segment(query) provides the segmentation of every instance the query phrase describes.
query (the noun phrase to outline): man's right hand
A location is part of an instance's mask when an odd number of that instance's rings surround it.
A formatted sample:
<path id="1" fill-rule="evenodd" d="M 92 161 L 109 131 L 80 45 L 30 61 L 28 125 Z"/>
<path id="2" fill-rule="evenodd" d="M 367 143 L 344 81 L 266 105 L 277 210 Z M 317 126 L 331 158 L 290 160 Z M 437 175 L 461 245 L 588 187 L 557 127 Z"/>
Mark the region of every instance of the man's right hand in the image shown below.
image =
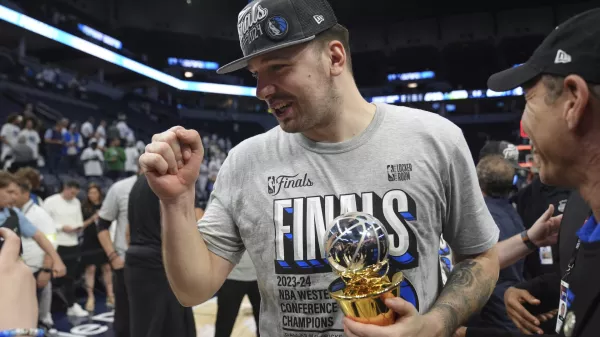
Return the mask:
<path id="1" fill-rule="evenodd" d="M 186 193 L 190 193 L 193 198 L 195 183 L 198 177 L 201 164 L 203 160 L 204 151 L 200 136 L 196 130 L 188 130 L 180 126 L 176 126 L 162 133 L 153 135 L 152 142 L 147 145 L 145 153 L 140 156 L 139 163 L 148 180 L 149 185 L 162 202 L 173 201 Z"/>
<path id="2" fill-rule="evenodd" d="M 513 287 L 509 287 L 504 294 L 504 300 L 508 316 L 522 333 L 527 334 L 542 334 L 543 332 L 539 327 L 540 323 L 538 319 L 531 314 L 523 305 L 523 303 L 528 303 L 536 306 L 540 304 L 541 302 L 530 294 L 527 290 L 520 289 Z"/>
<path id="3" fill-rule="evenodd" d="M 116 257 L 111 260 L 113 261 L 110 261 L 111 266 L 113 270 L 119 270 L 124 268 L 124 261 L 122 257 L 118 256 L 116 256 Z"/>

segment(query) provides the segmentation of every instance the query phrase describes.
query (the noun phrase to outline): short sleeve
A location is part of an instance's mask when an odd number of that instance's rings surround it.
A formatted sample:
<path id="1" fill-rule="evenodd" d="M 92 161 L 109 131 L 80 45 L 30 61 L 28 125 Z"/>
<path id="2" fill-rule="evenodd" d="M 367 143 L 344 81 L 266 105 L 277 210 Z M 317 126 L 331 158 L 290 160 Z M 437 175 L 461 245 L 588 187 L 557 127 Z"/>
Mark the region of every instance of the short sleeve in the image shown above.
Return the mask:
<path id="1" fill-rule="evenodd" d="M 23 236 L 29 238 L 33 237 L 37 231 L 37 227 L 32 224 L 25 216 L 21 211 L 17 209 L 13 209 L 16 213 L 18 217 L 19 221 L 19 227 Z"/>
<path id="2" fill-rule="evenodd" d="M 49 140 L 52 138 L 52 131 L 51 129 L 47 129 L 44 135 L 44 139 Z"/>
<path id="3" fill-rule="evenodd" d="M 245 250 L 239 231 L 232 214 L 234 196 L 233 192 L 242 186 L 233 186 L 236 180 L 231 178 L 231 172 L 235 171 L 232 167 L 230 160 L 232 156 L 229 156 L 225 161 L 219 172 L 212 192 L 210 196 L 205 214 L 198 223 L 198 229 L 202 236 L 209 250 L 213 253 L 235 264 L 239 262 Z"/>
<path id="4" fill-rule="evenodd" d="M 8 124 L 4 124 L 0 130 L 0 136 L 5 137 L 9 136 L 10 134 L 9 124 L 7 123 Z"/>
<path id="5" fill-rule="evenodd" d="M 114 187 L 119 185 L 112 185 L 109 189 L 105 198 L 99 211 L 99 217 L 105 220 L 110 221 L 115 221 L 118 215 L 118 209 L 119 211 L 117 196 L 118 192 Z"/>
<path id="6" fill-rule="evenodd" d="M 443 236 L 455 253 L 461 255 L 474 255 L 482 253 L 492 248 L 498 242 L 499 231 L 486 205 L 481 191 L 471 153 L 461 132 L 458 130 L 454 143 L 453 155 L 449 159 L 447 178 L 445 184 L 447 203 L 446 220 L 443 227 Z"/>

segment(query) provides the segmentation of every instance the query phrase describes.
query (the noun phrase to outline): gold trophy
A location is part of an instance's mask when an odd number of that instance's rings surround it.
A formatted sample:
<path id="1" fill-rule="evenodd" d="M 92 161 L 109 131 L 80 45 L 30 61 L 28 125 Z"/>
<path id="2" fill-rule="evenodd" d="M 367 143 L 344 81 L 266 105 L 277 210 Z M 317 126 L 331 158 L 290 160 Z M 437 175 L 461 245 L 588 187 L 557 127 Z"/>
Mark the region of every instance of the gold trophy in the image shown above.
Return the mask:
<path id="1" fill-rule="evenodd" d="M 325 234 L 325 255 L 333 271 L 337 273 L 340 277 L 331 283 L 328 290 L 332 298 L 336 299 L 343 313 L 348 317 L 358 322 L 383 326 L 394 324 L 396 318 L 396 313 L 385 305 L 385 299 L 399 296 L 401 283 L 403 279 L 402 272 L 395 273 L 391 278 L 387 275 L 389 271 L 388 256 L 389 247 L 388 234 L 382 223 L 372 215 L 361 212 L 349 212 L 334 219 L 330 224 Z"/>

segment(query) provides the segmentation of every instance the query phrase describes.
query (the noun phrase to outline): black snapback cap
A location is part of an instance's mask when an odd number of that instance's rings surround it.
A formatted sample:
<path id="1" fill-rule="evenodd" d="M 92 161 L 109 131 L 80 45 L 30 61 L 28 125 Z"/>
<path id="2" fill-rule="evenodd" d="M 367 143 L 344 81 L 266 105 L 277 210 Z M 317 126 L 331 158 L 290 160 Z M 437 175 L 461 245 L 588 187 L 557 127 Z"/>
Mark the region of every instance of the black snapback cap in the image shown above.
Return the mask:
<path id="1" fill-rule="evenodd" d="M 573 74 L 579 75 L 586 81 L 591 83 L 600 84 L 600 8 L 596 8 L 574 16 L 560 25 L 548 35 L 526 63 L 519 66 L 502 71 L 491 76 L 488 80 L 488 88 L 500 92 L 516 88 L 542 74 L 547 74 L 561 76 L 567 76 Z"/>
<path id="2" fill-rule="evenodd" d="M 244 56 L 218 69 L 217 74 L 223 74 L 235 71 L 246 67 L 251 58 L 276 50 L 310 41 L 314 39 L 316 35 L 336 25 L 337 19 L 330 5 L 327 0 L 255 0 L 250 3 L 239 13 L 237 27 L 241 48 Z"/>

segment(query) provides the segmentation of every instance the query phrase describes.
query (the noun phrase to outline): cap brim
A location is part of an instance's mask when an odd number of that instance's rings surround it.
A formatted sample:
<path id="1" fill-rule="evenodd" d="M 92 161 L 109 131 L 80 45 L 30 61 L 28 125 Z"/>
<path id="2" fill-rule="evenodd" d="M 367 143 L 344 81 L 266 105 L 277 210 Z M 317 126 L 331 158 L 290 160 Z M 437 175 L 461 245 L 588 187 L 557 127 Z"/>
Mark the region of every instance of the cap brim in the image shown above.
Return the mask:
<path id="1" fill-rule="evenodd" d="M 303 38 L 299 40 L 291 41 L 276 45 L 269 48 L 264 49 L 249 55 L 234 61 L 222 67 L 217 70 L 217 74 L 224 74 L 232 72 L 239 70 L 248 66 L 248 61 L 253 58 L 270 52 L 292 46 L 310 41 L 314 39 L 317 36 L 315 35 L 309 37 Z"/>
<path id="2" fill-rule="evenodd" d="M 498 92 L 502 92 L 514 89 L 533 79 L 542 72 L 528 63 L 526 63 L 519 66 L 504 70 L 489 77 L 487 84 L 489 89 Z"/>

